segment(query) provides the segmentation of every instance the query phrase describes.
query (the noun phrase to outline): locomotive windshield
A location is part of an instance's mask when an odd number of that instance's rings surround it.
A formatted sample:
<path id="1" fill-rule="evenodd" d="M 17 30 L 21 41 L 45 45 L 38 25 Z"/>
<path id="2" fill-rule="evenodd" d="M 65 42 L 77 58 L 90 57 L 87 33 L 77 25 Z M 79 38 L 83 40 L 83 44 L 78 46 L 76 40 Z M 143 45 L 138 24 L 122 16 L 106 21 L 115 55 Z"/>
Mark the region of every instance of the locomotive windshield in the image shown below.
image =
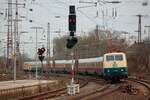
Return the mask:
<path id="1" fill-rule="evenodd" d="M 114 55 L 108 55 L 107 57 L 106 55 L 106 60 L 109 61 L 114 61 Z"/>
<path id="2" fill-rule="evenodd" d="M 107 61 L 115 61 L 113 60 L 118 61 L 119 61 L 123 60 L 123 56 L 121 55 L 107 55 L 106 58 Z"/>
<path id="3" fill-rule="evenodd" d="M 123 56 L 121 55 L 115 55 L 115 59 L 116 61 L 120 61 L 123 60 Z"/>

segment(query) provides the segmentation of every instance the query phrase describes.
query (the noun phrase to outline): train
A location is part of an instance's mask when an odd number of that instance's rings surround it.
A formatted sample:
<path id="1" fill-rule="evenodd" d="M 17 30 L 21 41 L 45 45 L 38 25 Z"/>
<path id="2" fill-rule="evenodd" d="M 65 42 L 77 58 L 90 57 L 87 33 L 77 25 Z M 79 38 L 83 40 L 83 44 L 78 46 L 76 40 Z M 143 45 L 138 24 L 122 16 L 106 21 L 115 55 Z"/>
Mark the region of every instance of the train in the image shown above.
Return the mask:
<path id="1" fill-rule="evenodd" d="M 100 57 L 90 58 L 74 60 L 59 60 L 51 61 L 49 67 L 46 61 L 43 61 L 43 66 L 41 69 L 41 62 L 25 62 L 23 68 L 25 72 L 35 72 L 37 65 L 37 69 L 39 73 L 42 71 L 45 73 L 61 73 L 66 74 L 71 73 L 71 69 L 72 63 L 73 62 L 75 70 L 74 70 L 76 74 L 85 75 L 91 75 L 100 76 L 107 80 L 117 80 L 124 79 L 128 77 L 128 72 L 127 61 L 125 53 L 121 52 L 116 52 L 112 53 L 107 53 L 103 55 L 105 56 Z"/>
<path id="2" fill-rule="evenodd" d="M 106 79 L 114 79 L 112 80 L 124 79 L 128 77 L 128 72 L 127 61 L 125 53 L 119 52 L 120 53 L 116 52 L 118 53 L 110 53 L 104 54 L 103 65 L 103 77 Z"/>

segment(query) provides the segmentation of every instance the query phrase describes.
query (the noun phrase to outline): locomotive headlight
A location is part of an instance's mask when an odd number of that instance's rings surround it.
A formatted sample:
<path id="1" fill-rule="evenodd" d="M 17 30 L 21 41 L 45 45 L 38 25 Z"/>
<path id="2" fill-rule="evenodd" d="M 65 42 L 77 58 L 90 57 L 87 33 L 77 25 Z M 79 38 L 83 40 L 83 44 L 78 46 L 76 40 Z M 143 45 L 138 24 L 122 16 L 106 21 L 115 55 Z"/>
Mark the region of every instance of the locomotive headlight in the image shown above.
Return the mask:
<path id="1" fill-rule="evenodd" d="M 124 71 L 122 68 L 121 71 Z"/>

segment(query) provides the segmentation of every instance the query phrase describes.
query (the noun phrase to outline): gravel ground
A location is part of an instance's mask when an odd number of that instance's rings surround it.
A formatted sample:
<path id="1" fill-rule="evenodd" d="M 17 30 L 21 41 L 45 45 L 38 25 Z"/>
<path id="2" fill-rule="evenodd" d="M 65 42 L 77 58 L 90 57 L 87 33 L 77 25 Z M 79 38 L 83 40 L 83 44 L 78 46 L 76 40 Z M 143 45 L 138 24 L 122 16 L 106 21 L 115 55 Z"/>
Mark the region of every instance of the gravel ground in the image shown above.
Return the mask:
<path id="1" fill-rule="evenodd" d="M 124 90 L 122 88 L 118 91 L 112 93 L 106 96 L 101 97 L 98 99 L 93 99 L 96 100 L 145 100 L 146 98 L 149 94 L 148 93 L 148 89 L 140 84 L 136 83 L 131 82 L 133 83 L 128 82 L 130 83 L 127 84 L 132 84 L 133 86 L 134 83 L 134 86 L 137 90 L 137 93 L 135 94 L 130 94 L 122 91 Z"/>
<path id="2" fill-rule="evenodd" d="M 101 88 L 103 86 L 101 85 L 93 82 L 89 82 L 88 85 L 87 85 L 84 87 L 80 89 L 80 93 L 75 95 L 76 96 L 78 96 L 82 94 L 83 93 L 92 91 L 98 88 Z M 46 99 L 49 100 L 69 100 L 67 99 L 71 97 L 72 96 L 68 96 L 66 93 L 66 95 L 62 95 L 61 97 L 50 99 Z"/>

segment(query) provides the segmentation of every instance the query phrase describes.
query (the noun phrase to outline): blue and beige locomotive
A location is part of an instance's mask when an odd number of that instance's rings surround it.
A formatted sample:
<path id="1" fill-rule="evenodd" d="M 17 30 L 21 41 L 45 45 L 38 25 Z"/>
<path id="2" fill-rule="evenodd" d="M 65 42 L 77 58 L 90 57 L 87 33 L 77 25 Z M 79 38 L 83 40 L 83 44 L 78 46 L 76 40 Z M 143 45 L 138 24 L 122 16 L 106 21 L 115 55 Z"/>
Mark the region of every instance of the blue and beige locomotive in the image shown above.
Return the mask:
<path id="1" fill-rule="evenodd" d="M 103 77 L 106 79 L 112 79 L 114 80 L 117 79 L 115 80 L 127 78 L 128 74 L 127 60 L 126 57 L 125 53 L 121 52 L 116 52 L 112 53 L 108 53 L 104 54 L 103 61 L 103 69 L 102 74 L 103 72 Z"/>

